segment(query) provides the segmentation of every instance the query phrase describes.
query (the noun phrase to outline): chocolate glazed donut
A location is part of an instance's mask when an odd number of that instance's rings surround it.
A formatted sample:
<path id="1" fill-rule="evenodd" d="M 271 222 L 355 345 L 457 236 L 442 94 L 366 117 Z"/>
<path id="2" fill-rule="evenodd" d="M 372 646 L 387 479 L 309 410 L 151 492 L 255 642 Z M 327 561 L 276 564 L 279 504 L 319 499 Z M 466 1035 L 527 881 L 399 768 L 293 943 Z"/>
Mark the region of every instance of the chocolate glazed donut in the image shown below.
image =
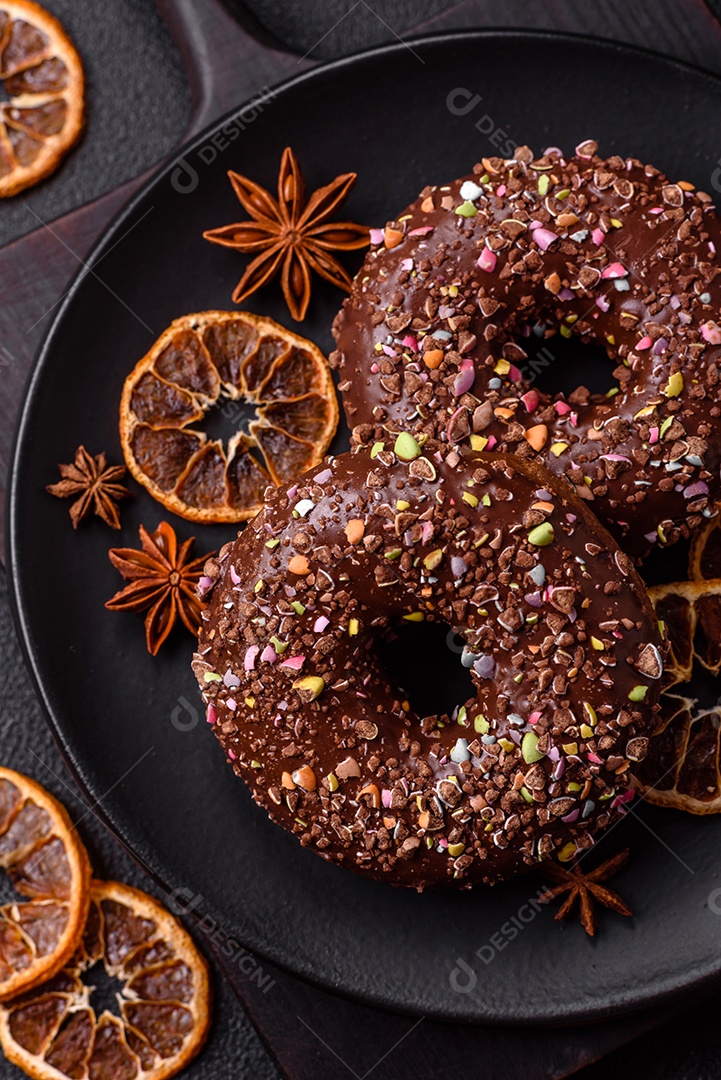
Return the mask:
<path id="1" fill-rule="evenodd" d="M 400 429 L 422 431 L 453 443 L 470 441 L 475 448 L 512 452 L 525 459 L 539 458 L 585 500 L 631 555 L 643 556 L 653 544 L 671 544 L 698 526 L 721 494 L 719 467 L 721 459 L 719 358 L 721 354 L 721 284 L 717 281 L 721 230 L 709 196 L 685 182 L 670 183 L 658 170 L 632 158 L 598 158 L 596 143 L 588 141 L 567 161 L 555 147 L 536 160 L 527 146 L 518 148 L 513 160 L 483 159 L 471 177 L 428 189 L 393 224 L 371 233 L 374 244 L 333 327 L 338 349 L 330 359 L 339 367 L 345 411 L 356 441 L 366 442 Z M 566 398 L 533 389 L 526 340 L 532 333 L 547 337 L 559 332 L 606 347 L 616 382 L 604 397 L 581 386 Z"/>
<path id="2" fill-rule="evenodd" d="M 664 646 L 653 610 L 631 561 L 564 483 L 534 463 L 503 455 L 431 451 L 403 432 L 393 445 L 332 458 L 295 485 L 270 495 L 266 507 L 234 542 L 208 563 L 202 586 L 210 595 L 193 664 L 214 731 L 233 767 L 271 817 L 321 856 L 376 878 L 416 887 L 495 882 L 552 856 L 567 860 L 593 843 L 593 833 L 621 816 L 629 798 L 629 764 L 642 758 L 655 724 Z M 378 660 L 374 643 L 403 619 L 410 634 L 423 619 L 445 623 L 462 636 L 476 695 L 448 715 L 418 716 Z"/>

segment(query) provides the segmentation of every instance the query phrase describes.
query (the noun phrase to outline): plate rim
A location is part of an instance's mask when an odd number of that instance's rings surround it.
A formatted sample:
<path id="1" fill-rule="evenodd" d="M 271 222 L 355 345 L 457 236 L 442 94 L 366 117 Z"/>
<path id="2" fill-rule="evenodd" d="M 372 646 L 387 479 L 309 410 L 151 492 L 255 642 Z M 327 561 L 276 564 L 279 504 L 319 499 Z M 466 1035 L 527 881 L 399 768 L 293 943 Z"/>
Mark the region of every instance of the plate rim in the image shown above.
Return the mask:
<path id="1" fill-rule="evenodd" d="M 150 192 L 169 179 L 173 169 L 258 98 L 260 92 L 222 114 L 187 141 L 172 150 L 114 215 L 94 240 L 51 319 L 33 358 L 14 432 L 9 463 L 5 504 L 6 574 L 9 604 L 20 647 L 34 690 L 55 743 L 73 779 L 106 829 L 167 898 L 173 891 L 159 870 L 150 868 L 125 834 L 123 826 L 113 821 L 88 779 L 84 762 L 65 733 L 61 717 L 45 687 L 42 673 L 32 650 L 32 631 L 23 600 L 23 586 L 17 575 L 21 538 L 18 531 L 19 463 L 28 434 L 29 418 L 45 371 L 66 317 L 84 280 L 113 245 L 118 234 Z M 553 40 L 590 47 L 601 51 L 627 54 L 630 58 L 642 56 L 684 73 L 708 80 L 721 89 L 721 75 L 699 66 L 645 47 L 584 34 L 544 29 L 496 27 L 466 29 L 410 35 L 402 41 L 375 46 L 320 64 L 262 89 L 276 97 L 315 79 L 334 74 L 363 61 L 396 54 L 410 46 L 441 46 L 463 41 Z M 452 1010 L 433 1010 L 427 1018 L 446 1022 L 523 1028 L 538 1025 L 566 1026 L 612 1019 L 677 1001 L 683 994 L 698 993 L 718 983 L 721 976 L 721 956 L 699 971 L 697 966 L 687 979 L 667 984 L 644 995 L 644 987 L 620 987 L 605 1004 L 541 1011 L 525 1016 L 487 1010 L 471 1019 Z M 379 995 L 348 990 L 307 971 L 303 971 L 253 944 L 246 946 L 254 955 L 297 979 L 360 1004 L 407 1016 L 420 1014 Z M 193 912 L 186 913 L 196 924 L 201 916 Z"/>

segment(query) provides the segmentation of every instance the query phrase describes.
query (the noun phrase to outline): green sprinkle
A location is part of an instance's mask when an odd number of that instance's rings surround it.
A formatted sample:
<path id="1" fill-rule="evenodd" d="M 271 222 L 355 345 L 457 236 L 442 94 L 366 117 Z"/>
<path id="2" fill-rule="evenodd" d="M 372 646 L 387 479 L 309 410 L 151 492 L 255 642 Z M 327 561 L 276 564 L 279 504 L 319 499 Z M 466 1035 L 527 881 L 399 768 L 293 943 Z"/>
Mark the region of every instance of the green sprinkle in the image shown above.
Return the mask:
<path id="1" fill-rule="evenodd" d="M 253 759 L 250 764 L 252 768 L 259 769 L 262 767 L 260 763 L 260 762 L 255 759 Z"/>
<path id="2" fill-rule="evenodd" d="M 300 615 L 304 614 L 305 610 L 305 606 L 298 600 L 291 601 L 291 606 L 296 614 Z"/>
<path id="3" fill-rule="evenodd" d="M 661 439 L 662 439 L 670 427 L 675 417 L 671 416 L 665 419 L 660 426 L 660 430 L 659 434 Z"/>
<path id="4" fill-rule="evenodd" d="M 465 843 L 459 842 L 460 843 L 449 844 L 447 848 L 449 856 L 454 857 L 458 857 L 464 852 L 465 848 Z"/>
<path id="5" fill-rule="evenodd" d="M 569 782 L 567 786 L 569 791 L 576 792 L 581 790 L 581 784 L 574 782 Z"/>
<path id="6" fill-rule="evenodd" d="M 572 336 L 572 331 L 570 327 L 562 323 L 559 328 L 561 336 L 564 338 L 570 339 Z"/>
<path id="7" fill-rule="evenodd" d="M 491 506 L 491 499 L 490 495 L 486 493 L 482 497 L 481 501 L 483 505 L 487 507 Z"/>
<path id="8" fill-rule="evenodd" d="M 538 745 L 539 739 L 535 732 L 529 731 L 523 737 L 521 747 L 522 757 L 526 763 L 531 764 L 540 761 L 546 755 L 538 750 Z"/>
<path id="9" fill-rule="evenodd" d="M 287 650 L 288 646 L 288 642 L 283 642 L 278 638 L 273 636 L 269 639 L 277 655 L 281 655 Z"/>
<path id="10" fill-rule="evenodd" d="M 546 174 L 542 174 L 538 180 L 538 191 L 539 195 L 543 197 L 547 194 L 550 184 L 550 177 Z"/>
<path id="11" fill-rule="evenodd" d="M 527 537 L 529 541 L 533 546 L 544 547 L 550 545 L 554 540 L 555 536 L 554 529 L 550 522 L 543 522 L 531 530 Z"/>
<path id="12" fill-rule="evenodd" d="M 384 443 L 378 441 L 373 444 L 370 455 L 371 459 L 374 459 L 384 448 Z"/>
<path id="13" fill-rule="evenodd" d="M 263 579 L 259 579 L 254 587 L 254 591 L 256 594 L 261 592 L 264 586 L 264 582 Z"/>
<path id="14" fill-rule="evenodd" d="M 421 455 L 421 449 L 414 437 L 407 432 L 403 432 L 398 435 L 394 445 L 394 452 L 402 461 L 412 461 Z"/>
<path id="15" fill-rule="evenodd" d="M 467 726 L 467 711 L 465 706 L 463 706 L 458 710 L 457 723 L 463 726 Z"/>
<path id="16" fill-rule="evenodd" d="M 567 198 L 570 194 L 570 189 L 564 188 L 556 194 L 556 198 L 561 201 Z"/>
<path id="17" fill-rule="evenodd" d="M 394 548 L 385 553 L 384 558 L 390 561 L 395 561 L 401 557 L 402 553 L 402 548 Z"/>
<path id="18" fill-rule="evenodd" d="M 648 691 L 648 685 L 638 685 L 634 686 L 628 695 L 628 699 L 635 702 L 640 702 L 644 700 Z"/>
<path id="19" fill-rule="evenodd" d="M 474 719 L 474 730 L 478 733 L 483 734 L 487 734 L 490 728 L 489 722 L 488 721 L 483 714 L 478 714 Z"/>
<path id="20" fill-rule="evenodd" d="M 534 801 L 531 793 L 524 785 L 520 789 L 520 793 L 524 799 L 527 803 L 531 803 Z"/>
<path id="21" fill-rule="evenodd" d="M 204 681 L 207 683 L 214 682 L 218 682 L 222 681 L 222 678 L 218 673 L 208 671 L 204 673 Z"/>
<path id="22" fill-rule="evenodd" d="M 277 547 L 280 543 L 280 538 L 274 538 L 266 542 L 265 546 L 271 550 Z"/>
<path id="23" fill-rule="evenodd" d="M 455 209 L 455 213 L 461 216 L 468 218 L 475 216 L 477 214 L 477 210 L 473 203 L 467 200 Z"/>

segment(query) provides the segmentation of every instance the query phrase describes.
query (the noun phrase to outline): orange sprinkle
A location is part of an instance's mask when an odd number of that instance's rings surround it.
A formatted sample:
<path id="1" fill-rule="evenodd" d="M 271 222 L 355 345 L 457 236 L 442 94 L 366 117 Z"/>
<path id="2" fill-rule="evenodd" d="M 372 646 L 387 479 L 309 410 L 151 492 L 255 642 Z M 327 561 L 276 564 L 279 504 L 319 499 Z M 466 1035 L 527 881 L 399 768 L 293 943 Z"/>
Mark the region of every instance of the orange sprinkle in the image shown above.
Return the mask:
<path id="1" fill-rule="evenodd" d="M 379 790 L 376 784 L 369 784 L 358 792 L 358 799 L 364 795 L 370 795 L 372 799 L 372 804 L 374 808 L 379 808 L 381 803 L 380 794 Z"/>
<path id="2" fill-rule="evenodd" d="M 345 533 L 349 543 L 354 545 L 360 542 L 364 534 L 364 523 L 362 519 L 350 519 L 345 528 Z"/>
<path id="3" fill-rule="evenodd" d="M 310 569 L 308 561 L 306 557 L 302 555 L 295 555 L 290 560 L 288 566 L 289 571 L 292 573 L 300 576 L 308 574 Z"/>
<path id="4" fill-rule="evenodd" d="M 543 448 L 548 436 L 548 430 L 546 424 L 539 424 L 530 428 L 525 431 L 525 438 L 534 450 L 539 451 Z"/>
<path id="5" fill-rule="evenodd" d="M 545 501 L 538 501 L 532 504 L 532 509 L 536 509 L 542 511 L 546 513 L 550 513 L 554 510 L 554 506 L 552 503 Z"/>
<path id="6" fill-rule="evenodd" d="M 423 200 L 421 204 L 421 208 L 422 212 L 427 213 L 434 211 L 434 205 L 432 196 L 428 196 Z"/>
<path id="7" fill-rule="evenodd" d="M 392 249 L 399 245 L 403 239 L 404 235 L 401 231 L 387 227 L 384 230 L 384 242 L 386 249 Z"/>
<path id="8" fill-rule="evenodd" d="M 432 349 L 423 353 L 423 359 L 426 366 L 432 370 L 438 368 L 442 362 L 444 354 L 442 350 Z"/>
<path id="9" fill-rule="evenodd" d="M 426 811 L 424 811 L 419 814 L 418 823 L 420 828 L 426 829 L 430 823 L 430 814 Z"/>
<path id="10" fill-rule="evenodd" d="M 502 419 L 512 419 L 514 415 L 514 410 L 504 407 L 499 406 L 494 409 L 494 415 Z"/>
<path id="11" fill-rule="evenodd" d="M 281 782 L 283 789 L 294 790 L 296 786 L 294 782 L 290 773 L 284 770 L 281 777 Z"/>
<path id="12" fill-rule="evenodd" d="M 695 190 L 695 186 L 691 183 L 687 181 L 678 181 L 678 187 L 685 191 L 691 191 Z"/>
<path id="13" fill-rule="evenodd" d="M 316 777 L 313 769 L 306 765 L 292 773 L 292 781 L 298 786 L 307 791 L 312 791 L 316 789 Z"/>

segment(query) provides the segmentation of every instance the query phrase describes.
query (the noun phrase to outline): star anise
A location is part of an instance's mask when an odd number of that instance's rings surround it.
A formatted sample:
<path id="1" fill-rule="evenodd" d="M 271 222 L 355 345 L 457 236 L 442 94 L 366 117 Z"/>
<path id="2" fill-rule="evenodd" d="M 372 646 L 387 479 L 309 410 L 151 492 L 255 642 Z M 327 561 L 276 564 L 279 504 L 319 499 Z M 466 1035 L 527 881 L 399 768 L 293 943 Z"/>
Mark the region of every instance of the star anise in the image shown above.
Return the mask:
<path id="1" fill-rule="evenodd" d="M 544 901 L 568 894 L 555 916 L 555 920 L 563 920 L 570 914 L 578 899 L 580 921 L 587 934 L 594 936 L 599 928 L 594 901 L 624 916 L 631 916 L 633 913 L 623 899 L 615 892 L 601 884 L 616 873 L 628 861 L 629 851 L 626 849 L 594 869 L 585 871 L 576 863 L 567 869 L 557 863 L 549 862 L 543 865 L 544 872 L 559 884 L 545 890 Z"/>
<path id="2" fill-rule="evenodd" d="M 108 466 L 105 452 L 92 457 L 81 444 L 76 451 L 74 463 L 58 465 L 62 479 L 58 482 L 47 486 L 46 491 L 59 498 L 77 497 L 68 510 L 74 529 L 92 511 L 113 529 L 120 529 L 117 502 L 130 496 L 128 489 L 120 483 L 126 472 L 125 466 Z"/>
<path id="3" fill-rule="evenodd" d="M 328 221 L 347 197 L 357 178 L 355 172 L 340 175 L 306 199 L 304 180 L 295 154 L 289 147 L 284 150 L 279 171 L 277 200 L 268 191 L 249 179 L 232 171 L 228 173 L 235 194 L 252 219 L 203 232 L 204 239 L 246 253 L 256 253 L 233 292 L 233 301 L 239 303 L 280 273 L 283 292 L 292 317 L 298 322 L 304 319 L 311 297 L 311 271 L 348 292 L 352 278 L 330 252 L 359 249 L 369 244 L 369 229 L 358 224 Z"/>
<path id="4" fill-rule="evenodd" d="M 151 535 L 141 523 L 139 528 L 142 550 L 127 548 L 110 549 L 109 554 L 110 561 L 130 583 L 110 599 L 104 606 L 111 611 L 148 611 L 145 620 L 146 642 L 148 651 L 155 656 L 172 629 L 178 616 L 192 634 L 197 636 L 203 605 L 198 598 L 196 590 L 208 555 L 189 561 L 188 557 L 195 538 L 187 540 L 179 546 L 174 528 L 162 521 Z"/>

